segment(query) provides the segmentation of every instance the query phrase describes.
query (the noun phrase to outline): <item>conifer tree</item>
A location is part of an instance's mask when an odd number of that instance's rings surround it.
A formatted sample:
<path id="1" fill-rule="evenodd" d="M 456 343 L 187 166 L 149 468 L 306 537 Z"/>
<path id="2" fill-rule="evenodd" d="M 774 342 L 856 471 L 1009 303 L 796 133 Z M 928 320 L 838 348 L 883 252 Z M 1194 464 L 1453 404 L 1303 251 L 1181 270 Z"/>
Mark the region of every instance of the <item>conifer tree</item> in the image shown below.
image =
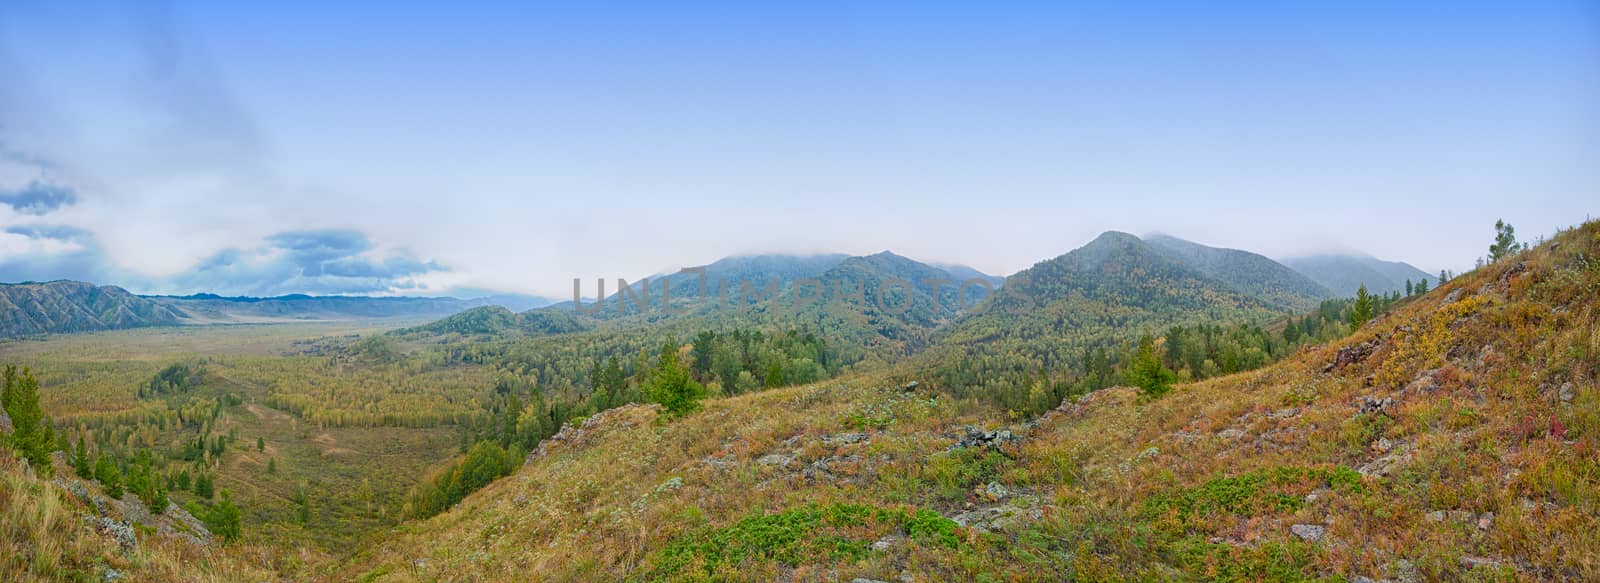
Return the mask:
<path id="1" fill-rule="evenodd" d="M 699 406 L 699 400 L 705 397 L 706 391 L 704 387 L 690 378 L 687 370 L 679 364 L 676 345 L 668 343 L 662 348 L 658 364 L 652 374 L 646 395 L 652 402 L 659 403 L 672 415 L 681 415 L 697 410 Z"/>
<path id="2" fill-rule="evenodd" d="M 1368 291 L 1364 283 L 1359 287 L 1356 299 L 1351 308 L 1349 319 L 1352 330 L 1358 329 L 1374 316 L 1375 298 Z"/>
<path id="3" fill-rule="evenodd" d="M 12 422 L 13 430 L 8 439 L 9 444 L 23 456 L 37 472 L 48 474 L 51 469 L 49 453 L 53 444 L 53 432 L 44 419 L 40 407 L 37 381 L 26 368 L 19 374 L 15 365 L 8 365 L 4 370 L 4 385 L 0 392 L 0 401 Z"/>
<path id="4" fill-rule="evenodd" d="M 1157 398 L 1170 391 L 1172 382 L 1176 380 L 1176 375 L 1161 362 L 1155 351 L 1153 338 L 1147 335 L 1140 339 L 1136 355 L 1131 368 L 1127 374 L 1127 381 L 1139 387 L 1142 394 L 1148 398 Z"/>
<path id="5" fill-rule="evenodd" d="M 1506 223 L 1502 220 L 1497 220 L 1495 225 L 1496 233 L 1494 242 L 1489 248 L 1491 262 L 1497 261 L 1520 250 L 1522 246 L 1517 242 L 1512 225 Z"/>

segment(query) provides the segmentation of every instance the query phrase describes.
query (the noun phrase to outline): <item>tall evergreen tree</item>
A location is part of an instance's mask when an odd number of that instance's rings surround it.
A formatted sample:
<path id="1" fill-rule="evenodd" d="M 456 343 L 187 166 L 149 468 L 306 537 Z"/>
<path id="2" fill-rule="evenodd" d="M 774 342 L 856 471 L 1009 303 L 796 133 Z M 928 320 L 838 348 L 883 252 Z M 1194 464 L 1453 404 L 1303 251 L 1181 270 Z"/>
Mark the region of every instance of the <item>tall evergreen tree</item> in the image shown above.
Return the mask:
<path id="1" fill-rule="evenodd" d="M 13 431 L 7 441 L 39 472 L 47 475 L 51 470 L 49 453 L 53 444 L 53 432 L 46 424 L 40 407 L 37 381 L 26 368 L 19 374 L 15 365 L 8 365 L 4 370 L 4 385 L 0 392 L 0 400 L 13 425 Z"/>
<path id="2" fill-rule="evenodd" d="M 73 452 L 73 464 L 74 470 L 80 478 L 87 479 L 94 479 L 92 463 L 89 457 L 85 439 L 81 434 Z"/>
<path id="3" fill-rule="evenodd" d="M 94 478 L 100 482 L 107 496 L 119 500 L 123 494 L 123 476 L 121 471 L 118 467 L 105 452 L 101 450 L 94 465 Z"/>
<path id="4" fill-rule="evenodd" d="M 1357 297 L 1351 308 L 1349 319 L 1352 331 L 1358 329 L 1373 317 L 1375 308 L 1375 298 L 1368 291 L 1364 283 L 1358 289 Z"/>
<path id="5" fill-rule="evenodd" d="M 652 402 L 659 403 L 672 415 L 681 415 L 697 410 L 699 406 L 699 400 L 705 397 L 706 391 L 704 387 L 690 378 L 687 370 L 679 364 L 677 347 L 669 342 L 662 348 L 657 366 L 652 374 L 646 395 Z"/>
<path id="6" fill-rule="evenodd" d="M 1142 393 L 1149 398 L 1157 398 L 1170 391 L 1172 382 L 1176 380 L 1176 375 L 1161 362 L 1155 351 L 1153 338 L 1147 335 L 1140 339 L 1136 355 L 1127 376 L 1127 381 L 1139 387 Z"/>

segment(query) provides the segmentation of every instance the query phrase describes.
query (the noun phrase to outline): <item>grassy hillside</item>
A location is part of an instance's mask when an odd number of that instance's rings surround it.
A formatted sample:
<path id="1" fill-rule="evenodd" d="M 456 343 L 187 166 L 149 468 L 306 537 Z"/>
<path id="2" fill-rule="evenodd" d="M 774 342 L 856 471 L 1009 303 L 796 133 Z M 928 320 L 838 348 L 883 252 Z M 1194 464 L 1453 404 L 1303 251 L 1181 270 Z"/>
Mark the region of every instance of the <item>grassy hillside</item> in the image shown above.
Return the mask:
<path id="1" fill-rule="evenodd" d="M 495 483 L 440 517 L 399 527 L 390 537 L 331 568 L 331 576 L 393 580 L 550 578 L 820 580 L 914 576 L 917 580 L 1330 579 L 1591 579 L 1599 577 L 1600 480 L 1594 463 L 1600 440 L 1600 325 L 1600 224 L 1558 235 L 1553 242 L 1462 277 L 1375 320 L 1342 342 L 1314 347 L 1269 368 L 1186 385 L 1153 402 L 1126 388 L 1091 393 L 1025 424 L 991 417 L 972 402 L 865 376 L 709 401 L 701 413 L 666 421 L 652 407 L 630 406 L 597 416 L 543 446 L 518 473 Z"/>
<path id="2" fill-rule="evenodd" d="M 0 556 L 0 573 L 9 581 L 82 581 L 113 580 L 137 582 L 271 580 L 280 568 L 294 560 L 275 565 L 270 557 L 277 553 L 263 548 L 198 542 L 195 536 L 165 520 L 148 521 L 148 526 L 125 514 L 120 502 L 107 500 L 98 488 L 69 477 L 43 478 L 6 450 L 0 449 Z"/>

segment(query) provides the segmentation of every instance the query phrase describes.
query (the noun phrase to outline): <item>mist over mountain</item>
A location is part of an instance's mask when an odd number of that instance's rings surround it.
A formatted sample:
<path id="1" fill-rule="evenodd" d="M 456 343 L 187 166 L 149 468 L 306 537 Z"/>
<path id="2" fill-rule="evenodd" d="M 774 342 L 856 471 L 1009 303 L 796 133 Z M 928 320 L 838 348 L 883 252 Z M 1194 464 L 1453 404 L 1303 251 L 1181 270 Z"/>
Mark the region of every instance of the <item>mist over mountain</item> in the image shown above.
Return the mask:
<path id="1" fill-rule="evenodd" d="M 1353 297 L 1361 285 L 1365 284 L 1371 293 L 1391 293 L 1395 291 L 1405 292 L 1407 279 L 1415 284 L 1425 279 L 1438 284 L 1438 274 L 1431 275 L 1405 262 L 1383 260 L 1363 254 L 1322 254 L 1302 257 L 1283 259 L 1284 264 L 1318 283 L 1340 297 Z"/>
<path id="2" fill-rule="evenodd" d="M 1170 236 L 1157 234 L 1143 239 L 1149 244 L 1171 253 L 1181 261 L 1207 275 L 1223 282 L 1237 290 L 1282 307 L 1306 310 L 1333 294 L 1329 289 L 1307 277 L 1263 255 L 1241 250 L 1211 247 Z"/>

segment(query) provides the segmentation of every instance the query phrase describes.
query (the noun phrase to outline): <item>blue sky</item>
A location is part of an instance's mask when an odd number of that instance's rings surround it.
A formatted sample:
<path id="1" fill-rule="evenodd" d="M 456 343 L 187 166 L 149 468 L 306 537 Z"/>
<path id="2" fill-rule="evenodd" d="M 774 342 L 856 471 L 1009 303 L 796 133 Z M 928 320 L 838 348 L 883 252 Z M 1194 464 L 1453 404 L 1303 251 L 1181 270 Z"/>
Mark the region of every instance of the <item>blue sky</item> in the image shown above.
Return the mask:
<path id="1" fill-rule="evenodd" d="M 1164 233 L 1280 257 L 1329 250 L 1361 251 L 1434 270 L 1467 268 L 1486 249 L 1495 219 L 1505 218 L 1527 237 L 1583 221 L 1600 199 L 1600 14 L 1593 2 L 1351 2 L 1306 7 L 1277 3 L 668 3 L 355 2 L 332 8 L 311 2 L 9 2 L 0 14 L 0 280 L 74 277 L 159 292 L 286 293 L 436 293 L 468 288 L 564 295 L 573 277 L 628 277 L 750 252 L 895 252 L 1007 274 L 1080 245 L 1105 229 Z"/>

